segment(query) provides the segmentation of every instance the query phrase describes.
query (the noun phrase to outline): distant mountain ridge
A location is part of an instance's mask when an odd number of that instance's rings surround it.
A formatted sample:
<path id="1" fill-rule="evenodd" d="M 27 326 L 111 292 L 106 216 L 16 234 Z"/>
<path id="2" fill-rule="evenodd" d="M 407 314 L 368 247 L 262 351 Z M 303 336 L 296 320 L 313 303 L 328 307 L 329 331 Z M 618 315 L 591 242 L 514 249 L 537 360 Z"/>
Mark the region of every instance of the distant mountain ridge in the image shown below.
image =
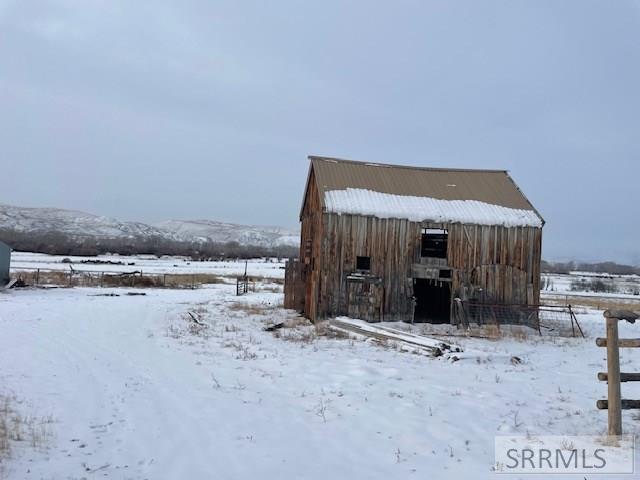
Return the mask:
<path id="1" fill-rule="evenodd" d="M 237 242 L 242 245 L 273 246 L 285 245 L 292 246 L 298 245 L 300 236 L 299 231 L 273 226 L 259 226 L 241 225 L 232 223 L 209 220 L 169 220 L 154 224 L 153 227 L 179 237 L 197 241 L 208 240 L 218 243 Z"/>
<path id="2" fill-rule="evenodd" d="M 210 220 L 169 220 L 152 224 L 123 221 L 109 217 L 96 215 L 80 211 L 52 208 L 40 208 L 22 207 L 0 204 L 0 230 L 9 230 L 25 233 L 37 233 L 54 232 L 75 236 L 116 239 L 120 238 L 143 239 L 158 237 L 174 241 L 209 241 L 217 243 L 237 242 L 241 245 L 266 247 L 295 246 L 299 244 L 299 231 L 280 227 L 244 225 Z"/>

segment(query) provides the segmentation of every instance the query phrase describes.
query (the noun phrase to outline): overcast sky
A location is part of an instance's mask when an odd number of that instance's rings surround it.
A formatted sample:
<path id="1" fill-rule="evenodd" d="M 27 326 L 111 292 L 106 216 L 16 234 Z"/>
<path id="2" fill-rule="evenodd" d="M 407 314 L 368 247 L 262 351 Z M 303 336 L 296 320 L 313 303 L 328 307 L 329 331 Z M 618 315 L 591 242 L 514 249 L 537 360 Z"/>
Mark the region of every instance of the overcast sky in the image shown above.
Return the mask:
<path id="1" fill-rule="evenodd" d="M 410 165 L 507 169 L 545 218 L 544 254 L 546 258 L 611 259 L 640 264 L 638 184 L 640 169 L 640 1 L 514 1 L 276 1 L 58 1 L 0 0 L 0 203 L 70 208 L 137 221 L 207 218 L 246 223 L 295 226 L 308 166 L 308 153 Z"/>

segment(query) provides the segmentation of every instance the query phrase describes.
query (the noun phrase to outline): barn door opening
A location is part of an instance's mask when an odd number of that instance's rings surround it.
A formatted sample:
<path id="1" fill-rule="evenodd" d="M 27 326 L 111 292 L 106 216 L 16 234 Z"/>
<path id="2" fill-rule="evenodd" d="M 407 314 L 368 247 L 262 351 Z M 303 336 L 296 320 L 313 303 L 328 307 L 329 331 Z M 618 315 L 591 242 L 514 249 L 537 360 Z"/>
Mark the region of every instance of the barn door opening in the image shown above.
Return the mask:
<path id="1" fill-rule="evenodd" d="M 450 323 L 451 294 L 451 284 L 448 282 L 440 282 L 429 279 L 414 279 L 414 295 L 416 303 L 414 313 L 414 322 L 443 323 Z"/>

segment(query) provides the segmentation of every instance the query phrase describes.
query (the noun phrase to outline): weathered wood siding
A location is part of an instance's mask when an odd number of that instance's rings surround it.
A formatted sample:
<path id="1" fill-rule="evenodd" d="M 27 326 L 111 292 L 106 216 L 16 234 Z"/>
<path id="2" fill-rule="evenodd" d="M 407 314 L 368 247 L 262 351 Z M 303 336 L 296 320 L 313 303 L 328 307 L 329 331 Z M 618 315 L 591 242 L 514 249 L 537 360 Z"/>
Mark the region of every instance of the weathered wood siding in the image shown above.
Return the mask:
<path id="1" fill-rule="evenodd" d="M 320 206 L 320 201 L 313 169 L 310 172 L 301 215 L 301 236 L 300 253 L 301 273 L 299 277 L 304 284 L 304 306 L 303 311 L 308 318 L 315 320 L 318 303 L 317 297 L 319 290 L 321 241 L 323 236 L 322 225 L 322 212 Z"/>
<path id="2" fill-rule="evenodd" d="M 373 321 L 411 320 L 413 309 L 411 298 L 413 294 L 412 266 L 422 262 L 420 254 L 422 228 L 443 228 L 448 230 L 447 265 L 452 271 L 452 295 L 457 296 L 470 295 L 482 288 L 483 301 L 510 304 L 538 304 L 541 248 L 541 228 L 420 223 L 397 219 L 381 219 L 373 217 L 323 213 L 320 226 L 315 228 L 322 233 L 313 286 L 316 290 L 317 311 L 304 310 L 312 320 L 358 312 L 360 317 Z M 356 256 L 367 256 L 371 258 L 370 276 L 381 279 L 379 285 L 367 287 L 364 294 L 361 286 L 354 286 L 348 277 L 356 271 Z"/>
<path id="3" fill-rule="evenodd" d="M 454 295 L 461 295 L 461 286 L 476 286 L 484 289 L 484 300 L 489 303 L 510 304 L 539 304 L 540 290 L 540 270 L 542 235 L 542 229 L 533 227 L 512 227 L 450 224 L 443 227 L 449 231 L 447 258 L 453 274 L 453 287 Z"/>
<path id="4" fill-rule="evenodd" d="M 348 314 L 349 309 L 354 310 L 354 296 L 349 297 L 347 276 L 355 272 L 357 256 L 369 256 L 371 260 L 370 276 L 381 278 L 381 286 L 369 289 L 372 297 L 367 304 L 360 307 L 360 318 L 389 321 L 407 319 L 412 315 L 412 304 L 409 298 L 414 294 L 410 276 L 411 266 L 417 259 L 420 249 L 420 225 L 405 220 L 389 219 L 362 216 L 329 214 L 325 213 L 323 217 L 323 229 L 324 233 L 322 245 L 319 302 L 320 318 Z"/>
<path id="5" fill-rule="evenodd" d="M 297 259 L 290 259 L 286 262 L 285 271 L 284 294 L 284 308 L 296 310 L 302 312 L 304 311 L 305 301 L 305 292 L 306 286 L 303 274 L 303 264 Z"/>

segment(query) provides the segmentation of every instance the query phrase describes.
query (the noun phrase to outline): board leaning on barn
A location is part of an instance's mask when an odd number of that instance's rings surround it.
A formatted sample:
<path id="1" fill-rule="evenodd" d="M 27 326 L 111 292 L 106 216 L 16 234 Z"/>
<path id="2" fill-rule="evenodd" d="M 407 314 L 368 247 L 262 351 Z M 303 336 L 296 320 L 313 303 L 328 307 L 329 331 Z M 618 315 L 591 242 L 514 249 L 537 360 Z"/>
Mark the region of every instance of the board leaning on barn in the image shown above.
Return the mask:
<path id="1" fill-rule="evenodd" d="M 373 321 L 415 321 L 450 322 L 454 299 L 502 305 L 538 305 L 539 299 L 540 267 L 543 219 L 506 171 L 426 168 L 358 162 L 332 158 L 311 156 L 304 198 L 300 214 L 301 236 L 299 259 L 288 261 L 285 279 L 285 307 L 298 310 L 313 321 L 343 315 Z"/>

